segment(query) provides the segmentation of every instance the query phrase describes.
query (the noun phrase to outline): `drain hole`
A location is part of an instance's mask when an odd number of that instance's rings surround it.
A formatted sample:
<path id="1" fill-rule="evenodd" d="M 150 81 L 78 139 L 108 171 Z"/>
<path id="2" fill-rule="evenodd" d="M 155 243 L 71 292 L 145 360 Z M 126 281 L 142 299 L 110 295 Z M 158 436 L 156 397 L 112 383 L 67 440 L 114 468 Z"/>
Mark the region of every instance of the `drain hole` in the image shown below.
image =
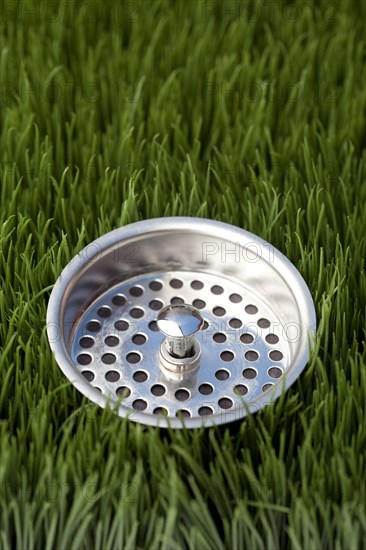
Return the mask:
<path id="1" fill-rule="evenodd" d="M 224 291 L 224 290 L 221 286 L 217 285 L 215 285 L 211 287 L 211 292 L 216 295 L 219 295 L 223 293 Z"/>
<path id="2" fill-rule="evenodd" d="M 242 297 L 238 294 L 234 293 L 229 296 L 229 300 L 233 303 L 240 303 L 242 301 Z"/>
<path id="3" fill-rule="evenodd" d="M 270 322 L 269 320 L 265 318 L 260 318 L 257 323 L 259 327 L 264 328 L 268 328 L 270 326 Z"/>
<path id="4" fill-rule="evenodd" d="M 250 350 L 245 353 L 245 358 L 249 361 L 255 361 L 259 358 L 259 354 L 255 351 L 254 350 Z"/>
<path id="5" fill-rule="evenodd" d="M 178 289 L 182 287 L 183 286 L 183 282 L 181 280 L 177 279 L 172 279 L 170 282 L 170 286 L 173 288 Z"/>
<path id="6" fill-rule="evenodd" d="M 268 383 L 264 385 L 263 384 L 262 391 L 264 392 L 272 387 L 273 385 L 272 383 Z"/>
<path id="7" fill-rule="evenodd" d="M 133 403 L 132 405 L 135 410 L 142 411 L 146 409 L 147 408 L 147 404 L 145 400 L 141 399 L 136 399 Z"/>
<path id="8" fill-rule="evenodd" d="M 201 384 L 198 389 L 199 389 L 199 392 L 203 395 L 208 395 L 212 393 L 213 391 L 213 387 L 211 384 L 205 383 L 203 384 Z"/>
<path id="9" fill-rule="evenodd" d="M 273 345 L 274 344 L 278 343 L 279 339 L 277 335 L 273 334 L 268 334 L 265 338 L 266 342 Z"/>
<path id="10" fill-rule="evenodd" d="M 143 371 L 136 371 L 133 375 L 133 379 L 137 382 L 141 383 L 146 381 L 148 377 L 147 373 Z"/>
<path id="11" fill-rule="evenodd" d="M 231 327 L 236 329 L 241 327 L 242 325 L 242 323 L 240 319 L 234 318 L 229 321 L 229 324 Z"/>
<path id="12" fill-rule="evenodd" d="M 125 398 L 131 395 L 131 391 L 128 387 L 124 386 L 120 386 L 116 391 L 116 394 Z"/>
<path id="13" fill-rule="evenodd" d="M 91 381 L 95 378 L 95 376 L 93 372 L 86 370 L 87 371 L 83 371 L 82 374 L 86 380 L 90 382 Z"/>
<path id="14" fill-rule="evenodd" d="M 117 382 L 120 378 L 120 374 L 116 371 L 108 371 L 105 376 L 106 380 L 110 382 Z"/>
<path id="15" fill-rule="evenodd" d="M 199 299 L 195 299 L 192 304 L 192 305 L 198 309 L 203 309 L 206 305 L 206 304 L 203 300 Z"/>
<path id="16" fill-rule="evenodd" d="M 129 289 L 129 291 L 130 295 L 134 297 L 138 297 L 142 295 L 144 290 L 143 288 L 138 286 L 135 286 Z"/>
<path id="17" fill-rule="evenodd" d="M 280 378 L 282 374 L 282 370 L 280 368 L 276 367 L 273 367 L 268 370 L 268 372 L 269 376 L 273 378 Z"/>
<path id="18" fill-rule="evenodd" d="M 222 333 L 217 333 L 213 335 L 213 340 L 218 343 L 222 343 L 226 341 L 227 339 L 226 335 Z"/>
<path id="19" fill-rule="evenodd" d="M 220 307 L 215 307 L 213 310 L 213 315 L 222 317 L 221 316 L 225 315 L 226 311 L 224 308 Z"/>
<path id="20" fill-rule="evenodd" d="M 140 362 L 141 358 L 141 357 L 138 353 L 132 352 L 130 353 L 128 353 L 126 357 L 127 361 L 132 364 L 136 364 L 136 363 Z"/>
<path id="21" fill-rule="evenodd" d="M 107 353 L 102 356 L 102 362 L 105 364 L 112 364 L 116 361 L 116 357 L 115 355 L 110 353 Z"/>
<path id="22" fill-rule="evenodd" d="M 191 287 L 195 290 L 201 290 L 204 286 L 204 285 L 201 281 L 195 280 L 191 282 Z"/>
<path id="23" fill-rule="evenodd" d="M 120 320 L 114 324 L 115 329 L 119 331 L 125 331 L 128 329 L 129 325 L 128 321 Z"/>
<path id="24" fill-rule="evenodd" d="M 244 369 L 243 374 L 244 377 L 248 379 L 254 379 L 257 375 L 257 371 L 251 368 L 246 368 L 248 369 Z"/>
<path id="25" fill-rule="evenodd" d="M 141 334 L 137 334 L 132 337 L 132 342 L 137 345 L 142 345 L 146 343 L 147 339 L 145 335 Z"/>
<path id="26" fill-rule="evenodd" d="M 243 333 L 240 337 L 241 342 L 245 344 L 248 344 L 253 342 L 254 338 L 251 334 L 247 333 Z"/>
<path id="27" fill-rule="evenodd" d="M 202 327 L 202 330 L 207 330 L 207 329 L 209 325 L 209 324 L 205 319 Z"/>
<path id="28" fill-rule="evenodd" d="M 102 318 L 108 318 L 112 313 L 111 309 L 107 306 L 103 306 L 98 309 L 97 314 Z"/>
<path id="29" fill-rule="evenodd" d="M 184 302 L 183 298 L 178 297 L 174 297 L 172 298 L 170 303 L 173 305 L 184 304 Z"/>
<path id="30" fill-rule="evenodd" d="M 124 296 L 120 295 L 117 295 L 112 298 L 112 303 L 116 306 L 122 306 L 125 304 L 126 300 Z"/>
<path id="31" fill-rule="evenodd" d="M 203 406 L 198 409 L 198 411 L 199 415 L 203 417 L 208 416 L 213 414 L 213 410 L 211 407 L 205 406 Z"/>
<path id="32" fill-rule="evenodd" d="M 77 356 L 77 360 L 80 365 L 87 365 L 91 363 L 92 362 L 92 358 L 91 355 L 83 353 Z"/>
<path id="33" fill-rule="evenodd" d="M 155 396 L 160 396 L 164 395 L 166 391 L 165 387 L 160 384 L 156 384 L 151 387 L 151 393 Z"/>
<path id="34" fill-rule="evenodd" d="M 157 321 L 154 320 L 149 323 L 149 329 L 152 331 L 157 332 L 158 330 Z"/>
<path id="35" fill-rule="evenodd" d="M 153 412 L 155 415 L 159 415 L 168 416 L 168 410 L 163 407 L 158 407 L 154 409 Z"/>
<path id="36" fill-rule="evenodd" d="M 224 409 L 228 409 L 232 407 L 233 403 L 233 402 L 230 398 L 226 397 L 222 397 L 224 398 L 219 399 L 218 404 L 220 408 Z"/>
<path id="37" fill-rule="evenodd" d="M 278 361 L 282 360 L 283 356 L 283 354 L 278 350 L 274 350 L 269 353 L 269 357 L 274 361 Z"/>
<path id="38" fill-rule="evenodd" d="M 140 318 L 144 315 L 144 311 L 140 308 L 133 308 L 130 310 L 130 314 L 132 318 Z"/>
<path id="39" fill-rule="evenodd" d="M 216 371 L 215 376 L 218 380 L 225 380 L 229 378 L 230 374 L 227 370 L 221 369 L 220 369 Z"/>
<path id="40" fill-rule="evenodd" d="M 110 347 L 114 347 L 118 345 L 119 343 L 119 338 L 118 338 L 115 336 L 107 336 L 105 340 L 105 344 Z"/>
<path id="41" fill-rule="evenodd" d="M 189 391 L 185 389 L 179 389 L 175 392 L 175 396 L 178 401 L 183 401 L 187 400 L 190 396 Z"/>
<path id="42" fill-rule="evenodd" d="M 91 321 L 86 324 L 86 329 L 91 332 L 98 332 L 101 328 L 101 326 L 99 322 L 97 321 Z"/>
<path id="43" fill-rule="evenodd" d="M 154 291 L 160 291 L 162 288 L 162 283 L 158 281 L 151 281 L 149 285 L 150 289 Z"/>
<path id="44" fill-rule="evenodd" d="M 181 409 L 176 412 L 176 416 L 186 418 L 191 417 L 191 412 L 185 409 Z"/>
<path id="45" fill-rule="evenodd" d="M 256 314 L 258 312 L 258 308 L 254 305 L 250 304 L 245 307 L 245 311 L 249 314 Z"/>
<path id="46" fill-rule="evenodd" d="M 234 359 L 234 355 L 231 351 L 225 350 L 227 351 L 223 351 L 220 355 L 221 360 L 225 361 L 226 362 L 232 361 Z"/>
<path id="47" fill-rule="evenodd" d="M 149 304 L 150 309 L 155 310 L 153 311 L 158 311 L 158 310 L 162 309 L 164 303 L 159 300 L 151 300 Z"/>
<path id="48" fill-rule="evenodd" d="M 79 342 L 80 346 L 84 348 L 90 348 L 93 346 L 94 342 L 93 338 L 89 337 L 82 337 Z"/>
<path id="49" fill-rule="evenodd" d="M 248 390 L 248 389 L 245 385 L 241 384 L 239 384 L 234 387 L 234 393 L 240 396 L 243 396 L 247 394 Z"/>

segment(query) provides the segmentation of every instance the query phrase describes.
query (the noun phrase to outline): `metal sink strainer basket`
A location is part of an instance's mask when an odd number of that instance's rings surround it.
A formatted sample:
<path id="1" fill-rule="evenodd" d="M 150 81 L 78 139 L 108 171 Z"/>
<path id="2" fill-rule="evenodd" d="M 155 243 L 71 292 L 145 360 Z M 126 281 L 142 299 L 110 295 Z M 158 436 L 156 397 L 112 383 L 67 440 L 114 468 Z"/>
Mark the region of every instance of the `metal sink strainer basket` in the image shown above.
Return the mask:
<path id="1" fill-rule="evenodd" d="M 97 404 L 115 406 L 119 415 L 144 424 L 188 428 L 232 422 L 263 407 L 293 383 L 306 365 L 316 326 L 314 305 L 306 284 L 296 269 L 282 253 L 255 235 L 225 223 L 199 218 L 176 217 L 152 219 L 135 223 L 110 232 L 88 245 L 67 265 L 56 283 L 50 298 L 47 315 L 48 337 L 58 365 L 78 390 Z"/>

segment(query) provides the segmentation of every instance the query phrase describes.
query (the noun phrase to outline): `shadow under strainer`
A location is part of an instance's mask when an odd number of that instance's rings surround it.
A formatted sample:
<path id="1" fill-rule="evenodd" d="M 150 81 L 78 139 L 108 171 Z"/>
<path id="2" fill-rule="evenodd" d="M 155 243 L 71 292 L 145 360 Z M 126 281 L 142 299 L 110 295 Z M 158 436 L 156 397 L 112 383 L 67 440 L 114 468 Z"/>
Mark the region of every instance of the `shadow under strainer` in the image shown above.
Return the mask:
<path id="1" fill-rule="evenodd" d="M 111 364 L 115 363 L 116 359 L 116 357 L 114 354 L 110 353 L 106 353 L 102 355 L 102 359 L 101 357 L 103 363 L 108 365 Z"/>
<path id="2" fill-rule="evenodd" d="M 142 411 L 146 409 L 147 408 L 147 404 L 145 400 L 141 399 L 136 399 L 133 403 L 132 405 L 134 409 L 138 411 Z"/>
<path id="3" fill-rule="evenodd" d="M 91 348 L 94 344 L 94 339 L 90 337 L 86 336 L 84 337 L 82 337 L 79 342 L 80 346 L 86 349 Z"/>
<path id="4" fill-rule="evenodd" d="M 127 361 L 132 364 L 135 364 L 141 361 L 141 357 L 138 353 L 130 352 L 132 353 L 128 353 L 126 357 Z"/>
<path id="5" fill-rule="evenodd" d="M 251 368 L 246 368 L 248 369 L 244 369 L 243 374 L 244 377 L 248 379 L 252 379 L 256 378 L 257 374 L 256 370 L 255 370 Z"/>
<path id="6" fill-rule="evenodd" d="M 135 334 L 132 338 L 132 342 L 136 345 L 142 345 L 146 343 L 147 339 L 145 335 L 141 334 L 137 333 L 139 334 Z"/>
<path id="7" fill-rule="evenodd" d="M 161 282 L 159 281 L 151 281 L 149 284 L 149 288 L 154 291 L 159 291 L 161 290 L 163 286 Z"/>
<path id="8" fill-rule="evenodd" d="M 225 334 L 223 333 L 217 333 L 213 335 L 213 340 L 217 343 L 222 343 L 226 342 L 227 338 Z"/>
<path id="9" fill-rule="evenodd" d="M 119 331 L 125 331 L 129 328 L 129 324 L 127 321 L 123 320 L 118 320 L 114 325 L 115 329 Z"/>
<path id="10" fill-rule="evenodd" d="M 107 336 L 105 340 L 105 344 L 110 347 L 114 347 L 118 345 L 119 343 L 119 338 L 118 338 L 114 336 Z"/>
<path id="11" fill-rule="evenodd" d="M 155 311 L 160 311 L 161 308 L 162 310 L 164 303 L 159 300 L 151 300 L 149 304 L 150 309 L 154 310 Z"/>
<path id="12" fill-rule="evenodd" d="M 184 304 L 185 302 L 183 298 L 179 297 L 173 297 L 170 302 L 173 305 L 177 305 Z"/>
<path id="13" fill-rule="evenodd" d="M 195 290 L 201 290 L 204 286 L 203 282 L 202 282 L 198 280 L 195 280 L 191 282 L 191 288 L 193 288 Z"/>
<path id="14" fill-rule="evenodd" d="M 224 381 L 222 380 L 226 380 L 229 378 L 230 374 L 229 372 L 223 369 L 218 369 L 215 374 L 215 377 L 219 380 Z"/>
<path id="15" fill-rule="evenodd" d="M 271 334 L 266 335 L 265 339 L 267 343 L 271 344 L 272 345 L 277 344 L 279 340 L 279 337 L 276 335 L 271 333 Z"/>
<path id="16" fill-rule="evenodd" d="M 131 390 L 126 386 L 119 386 L 121 387 L 117 388 L 116 393 L 118 397 L 123 397 L 125 398 L 130 396 L 131 394 Z"/>
<path id="17" fill-rule="evenodd" d="M 107 318 L 111 316 L 112 312 L 112 310 L 107 306 L 103 306 L 98 309 L 97 314 L 102 318 Z"/>
<path id="18" fill-rule="evenodd" d="M 176 416 L 179 418 L 187 418 L 191 417 L 191 412 L 185 409 L 181 409 L 176 412 Z"/>
<path id="19" fill-rule="evenodd" d="M 77 362 L 81 365 L 87 365 L 91 363 L 92 361 L 92 357 L 88 354 L 82 353 L 77 356 Z"/>
<path id="20" fill-rule="evenodd" d="M 234 388 L 234 392 L 236 395 L 243 396 L 247 394 L 248 392 L 248 388 L 243 384 L 237 384 Z"/>
<path id="21" fill-rule="evenodd" d="M 165 394 L 166 392 L 166 390 L 164 386 L 160 384 L 156 384 L 152 386 L 150 392 L 155 396 L 161 396 Z"/>
<path id="22" fill-rule="evenodd" d="M 90 321 L 86 324 L 86 328 L 89 332 L 93 332 L 93 333 L 97 332 L 101 330 L 101 325 L 98 321 L 92 320 L 94 321 Z"/>
<path id="23" fill-rule="evenodd" d="M 211 407 L 205 406 L 203 406 L 198 409 L 198 411 L 199 415 L 203 417 L 209 416 L 213 414 L 213 410 Z"/>
<path id="24" fill-rule="evenodd" d="M 199 299 L 195 299 L 192 304 L 192 305 L 198 309 L 203 309 L 206 305 L 206 304 L 203 300 Z"/>
<path id="25" fill-rule="evenodd" d="M 181 280 L 177 279 L 172 279 L 170 282 L 170 286 L 175 289 L 178 289 L 182 287 L 183 286 L 183 282 Z"/>
<path id="26" fill-rule="evenodd" d="M 213 387 L 212 385 L 207 383 L 204 383 L 200 385 L 198 389 L 201 394 L 204 395 L 210 395 L 213 391 Z"/>
<path id="27" fill-rule="evenodd" d="M 168 410 L 163 407 L 158 407 L 153 410 L 153 414 L 157 415 L 168 416 Z"/>
<path id="28" fill-rule="evenodd" d="M 245 307 L 245 311 L 249 314 L 253 315 L 257 313 L 258 312 L 258 308 L 254 305 L 253 304 L 249 304 Z"/>
<path id="29" fill-rule="evenodd" d="M 149 329 L 154 332 L 157 332 L 158 330 L 157 322 L 156 320 L 149 322 Z"/>
<path id="30" fill-rule="evenodd" d="M 115 306 L 119 307 L 123 306 L 126 302 L 126 300 L 124 296 L 122 295 L 116 295 L 112 298 L 112 302 Z"/>
<path id="31" fill-rule="evenodd" d="M 233 406 L 233 402 L 230 398 L 226 397 L 222 397 L 224 398 L 220 398 L 218 402 L 219 407 L 223 409 L 228 409 L 232 407 Z"/>
<path id="32" fill-rule="evenodd" d="M 105 375 L 106 380 L 113 383 L 118 381 L 120 378 L 120 374 L 116 371 L 108 371 Z"/>
<path id="33" fill-rule="evenodd" d="M 135 297 L 139 297 L 142 296 L 143 292 L 144 292 L 143 288 L 138 286 L 133 286 L 135 287 L 130 288 L 129 292 L 131 296 Z"/>
<path id="34" fill-rule="evenodd" d="M 175 392 L 175 396 L 178 401 L 184 401 L 189 399 L 190 395 L 189 391 L 185 389 L 179 389 Z"/>
<path id="35" fill-rule="evenodd" d="M 130 310 L 130 314 L 132 318 L 136 318 L 137 319 L 143 317 L 145 311 L 140 308 L 133 308 Z"/>
<path id="36" fill-rule="evenodd" d="M 217 285 L 213 285 L 211 288 L 211 292 L 215 295 L 221 295 L 224 291 L 224 290 L 221 286 Z"/>
<path id="37" fill-rule="evenodd" d="M 133 375 L 133 379 L 137 382 L 141 383 L 146 381 L 148 377 L 147 373 L 143 371 L 136 371 Z"/>

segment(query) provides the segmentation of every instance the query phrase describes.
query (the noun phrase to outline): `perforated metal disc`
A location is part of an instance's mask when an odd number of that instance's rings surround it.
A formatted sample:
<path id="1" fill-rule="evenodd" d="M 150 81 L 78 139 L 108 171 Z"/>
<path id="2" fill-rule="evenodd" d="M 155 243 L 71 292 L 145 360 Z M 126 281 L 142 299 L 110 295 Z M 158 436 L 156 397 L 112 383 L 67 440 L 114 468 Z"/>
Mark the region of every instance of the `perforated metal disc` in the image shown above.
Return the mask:
<path id="1" fill-rule="evenodd" d="M 47 319 L 49 340 L 57 361 L 65 374 L 80 391 L 101 406 L 116 406 L 119 415 L 145 424 L 178 427 L 195 427 L 226 423 L 243 417 L 267 404 L 294 381 L 306 364 L 316 321 L 313 303 L 306 285 L 297 271 L 281 253 L 256 236 L 237 228 L 211 220 L 188 218 L 165 218 L 143 221 L 114 231 L 93 242 L 67 266 L 57 282 L 50 299 Z M 177 380 L 168 377 L 159 364 L 159 352 L 164 336 L 159 330 L 156 322 L 159 311 L 168 304 L 191 304 L 199 310 L 205 322 L 203 328 L 196 337 L 201 349 L 201 363 L 194 375 Z"/>

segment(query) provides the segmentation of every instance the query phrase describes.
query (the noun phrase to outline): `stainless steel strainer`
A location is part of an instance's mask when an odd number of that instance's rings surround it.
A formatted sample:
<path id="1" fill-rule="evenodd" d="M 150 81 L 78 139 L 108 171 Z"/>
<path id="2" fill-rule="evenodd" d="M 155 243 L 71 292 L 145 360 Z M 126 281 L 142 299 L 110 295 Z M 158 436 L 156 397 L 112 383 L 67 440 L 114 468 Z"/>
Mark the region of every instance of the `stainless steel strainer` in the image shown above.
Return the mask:
<path id="1" fill-rule="evenodd" d="M 102 406 L 116 406 L 119 415 L 144 424 L 188 428 L 231 422 L 263 407 L 293 383 L 306 365 L 316 327 L 314 304 L 306 284 L 296 269 L 282 253 L 255 235 L 228 224 L 201 218 L 174 217 L 152 219 L 131 224 L 102 236 L 84 249 L 67 265 L 56 283 L 50 298 L 47 315 L 48 338 L 58 364 L 66 376 L 83 395 Z"/>

